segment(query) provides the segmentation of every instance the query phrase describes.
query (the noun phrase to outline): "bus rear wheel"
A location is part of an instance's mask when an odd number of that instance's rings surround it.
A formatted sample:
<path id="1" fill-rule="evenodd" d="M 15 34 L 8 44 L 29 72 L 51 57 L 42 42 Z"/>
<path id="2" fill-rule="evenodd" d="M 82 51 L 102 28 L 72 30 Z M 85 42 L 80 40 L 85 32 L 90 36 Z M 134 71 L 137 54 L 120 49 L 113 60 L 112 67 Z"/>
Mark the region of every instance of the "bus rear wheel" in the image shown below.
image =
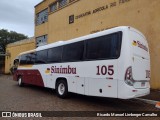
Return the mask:
<path id="1" fill-rule="evenodd" d="M 65 98 L 68 96 L 68 86 L 66 81 L 64 80 L 59 80 L 56 85 L 56 90 L 57 96 L 64 99 Z"/>
<path id="2" fill-rule="evenodd" d="M 21 88 L 24 84 L 23 83 L 23 80 L 21 76 L 18 78 L 18 84 Z"/>

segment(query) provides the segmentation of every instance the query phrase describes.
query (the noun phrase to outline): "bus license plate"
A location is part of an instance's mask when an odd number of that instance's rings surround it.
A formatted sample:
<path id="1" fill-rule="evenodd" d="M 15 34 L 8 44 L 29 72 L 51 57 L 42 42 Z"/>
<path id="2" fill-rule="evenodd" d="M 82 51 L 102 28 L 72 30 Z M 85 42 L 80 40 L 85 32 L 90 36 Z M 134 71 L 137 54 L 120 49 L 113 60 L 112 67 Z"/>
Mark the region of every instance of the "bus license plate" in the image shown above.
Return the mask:
<path id="1" fill-rule="evenodd" d="M 145 82 L 142 82 L 141 85 L 141 87 L 144 87 L 145 86 Z"/>

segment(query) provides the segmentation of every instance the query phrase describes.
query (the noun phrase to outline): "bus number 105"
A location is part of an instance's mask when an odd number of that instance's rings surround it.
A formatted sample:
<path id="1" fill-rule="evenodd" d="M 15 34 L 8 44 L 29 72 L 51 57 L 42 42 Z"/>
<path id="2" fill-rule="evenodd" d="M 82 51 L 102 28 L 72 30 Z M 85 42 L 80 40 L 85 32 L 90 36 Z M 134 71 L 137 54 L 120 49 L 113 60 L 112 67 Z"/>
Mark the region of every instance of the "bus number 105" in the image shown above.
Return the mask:
<path id="1" fill-rule="evenodd" d="M 97 66 L 97 75 L 106 75 L 106 74 L 110 75 L 110 76 L 114 74 L 114 70 L 113 67 L 115 66 L 111 65 L 107 65 L 109 66 L 102 65 L 104 66 Z"/>

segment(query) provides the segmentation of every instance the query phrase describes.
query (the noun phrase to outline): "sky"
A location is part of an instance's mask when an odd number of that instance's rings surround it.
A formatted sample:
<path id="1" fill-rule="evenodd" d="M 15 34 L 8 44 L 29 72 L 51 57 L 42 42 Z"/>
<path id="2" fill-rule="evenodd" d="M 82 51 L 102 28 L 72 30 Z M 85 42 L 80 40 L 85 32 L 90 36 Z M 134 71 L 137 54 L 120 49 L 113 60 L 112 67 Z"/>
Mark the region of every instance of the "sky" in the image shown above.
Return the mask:
<path id="1" fill-rule="evenodd" d="M 16 31 L 17 33 L 21 33 L 27 35 L 29 37 L 33 37 L 34 35 L 34 6 L 41 2 L 43 0 L 0 0 L 0 29 L 7 29 L 9 31 Z"/>

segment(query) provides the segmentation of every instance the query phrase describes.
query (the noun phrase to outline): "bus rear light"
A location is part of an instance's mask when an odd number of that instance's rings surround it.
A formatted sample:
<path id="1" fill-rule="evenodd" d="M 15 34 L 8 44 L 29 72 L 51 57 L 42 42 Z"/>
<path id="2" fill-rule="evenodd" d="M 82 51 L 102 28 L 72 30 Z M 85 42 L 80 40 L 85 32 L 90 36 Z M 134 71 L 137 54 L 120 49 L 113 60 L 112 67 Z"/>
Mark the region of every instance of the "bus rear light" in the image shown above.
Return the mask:
<path id="1" fill-rule="evenodd" d="M 133 86 L 134 84 L 134 82 L 132 74 L 132 67 L 131 66 L 127 68 L 125 75 L 125 83 L 128 85 Z"/>

